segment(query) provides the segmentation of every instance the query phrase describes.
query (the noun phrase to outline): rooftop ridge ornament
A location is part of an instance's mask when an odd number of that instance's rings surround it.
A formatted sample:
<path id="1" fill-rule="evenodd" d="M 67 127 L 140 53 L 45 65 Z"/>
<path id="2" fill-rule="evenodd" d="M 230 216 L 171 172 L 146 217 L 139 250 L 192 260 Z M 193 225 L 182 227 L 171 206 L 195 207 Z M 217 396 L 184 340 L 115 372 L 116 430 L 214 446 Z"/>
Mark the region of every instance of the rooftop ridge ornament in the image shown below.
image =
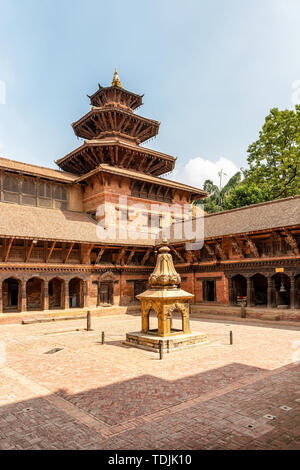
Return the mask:
<path id="1" fill-rule="evenodd" d="M 114 76 L 113 77 L 112 86 L 117 86 L 121 88 L 123 88 L 121 84 L 121 82 L 118 75 L 117 68 L 115 68 Z"/>

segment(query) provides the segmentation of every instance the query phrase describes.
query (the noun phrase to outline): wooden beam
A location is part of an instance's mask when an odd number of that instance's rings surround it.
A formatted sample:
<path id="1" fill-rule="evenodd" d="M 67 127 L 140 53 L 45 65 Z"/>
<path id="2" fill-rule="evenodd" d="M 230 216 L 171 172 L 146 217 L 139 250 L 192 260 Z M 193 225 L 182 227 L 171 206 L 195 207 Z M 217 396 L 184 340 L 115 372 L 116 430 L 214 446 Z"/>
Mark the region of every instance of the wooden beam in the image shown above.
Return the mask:
<path id="1" fill-rule="evenodd" d="M 124 256 L 126 248 L 124 247 L 119 251 L 118 256 L 116 260 L 116 264 L 119 265 L 117 264 L 121 264 L 121 258 Z"/>
<path id="2" fill-rule="evenodd" d="M 288 229 L 284 229 L 284 231 L 286 235 L 285 239 L 292 249 L 295 255 L 298 255 L 299 253 L 299 248 L 296 240 L 289 230 Z"/>
<path id="3" fill-rule="evenodd" d="M 102 247 L 99 251 L 97 255 L 97 257 L 95 263 L 96 264 L 98 264 L 100 261 L 105 250 L 105 247 Z"/>
<path id="4" fill-rule="evenodd" d="M 55 240 L 52 244 L 52 245 L 48 254 L 46 258 L 46 263 L 49 261 L 54 249 L 56 245 L 56 241 Z"/>
<path id="5" fill-rule="evenodd" d="M 68 260 L 72 250 L 74 246 L 74 242 L 72 242 L 69 247 L 68 249 L 65 257 L 63 263 L 66 263 Z"/>
<path id="6" fill-rule="evenodd" d="M 236 236 L 231 236 L 231 242 L 232 246 L 234 249 L 236 253 L 239 257 L 244 257 L 243 251 L 240 245 L 235 237 Z"/>
<path id="7" fill-rule="evenodd" d="M 9 243 L 6 249 L 6 252 L 4 258 L 4 262 L 7 262 L 11 249 L 14 239 L 13 236 L 11 239 L 10 237 Z"/>
<path id="8" fill-rule="evenodd" d="M 134 247 L 130 252 L 130 253 L 125 263 L 127 265 L 129 265 L 136 251 L 136 250 Z"/>
<path id="9" fill-rule="evenodd" d="M 254 241 L 247 235 L 244 236 L 246 240 L 251 252 L 257 257 L 259 257 L 259 253 L 256 245 Z"/>
<path id="10" fill-rule="evenodd" d="M 142 259 L 141 264 L 141 266 L 144 266 L 149 257 L 151 252 L 151 248 L 148 248 L 147 252 L 145 254 Z"/>
<path id="11" fill-rule="evenodd" d="M 186 261 L 180 253 L 172 246 L 171 245 L 171 249 L 179 259 L 181 262 L 186 263 Z"/>
<path id="12" fill-rule="evenodd" d="M 204 246 L 206 249 L 209 255 L 216 261 L 216 257 L 215 253 L 212 249 L 209 244 L 205 242 L 204 245 Z"/>
<path id="13" fill-rule="evenodd" d="M 222 260 L 226 260 L 227 258 L 227 256 L 223 249 L 222 245 L 215 239 L 214 241 L 216 246 L 216 250 L 217 249 Z"/>
<path id="14" fill-rule="evenodd" d="M 30 257 L 33 249 L 34 243 L 33 239 L 30 245 L 25 258 L 25 262 L 29 262 Z"/>

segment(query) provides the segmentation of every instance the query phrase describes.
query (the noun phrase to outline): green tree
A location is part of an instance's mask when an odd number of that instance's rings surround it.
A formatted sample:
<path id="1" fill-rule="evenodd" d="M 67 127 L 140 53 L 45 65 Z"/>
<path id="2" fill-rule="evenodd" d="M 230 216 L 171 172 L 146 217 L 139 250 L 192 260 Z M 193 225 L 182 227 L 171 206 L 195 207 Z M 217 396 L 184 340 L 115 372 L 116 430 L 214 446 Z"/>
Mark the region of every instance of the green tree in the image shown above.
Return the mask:
<path id="1" fill-rule="evenodd" d="M 240 183 L 241 179 L 241 173 L 240 171 L 233 175 L 230 179 L 226 185 L 221 189 L 212 182 L 212 180 L 206 180 L 204 183 L 203 188 L 210 196 L 203 201 L 204 210 L 208 213 L 220 212 L 220 211 L 224 210 L 224 202 L 233 189 Z M 195 204 L 202 204 L 202 200 L 198 200 L 200 201 L 195 201 Z"/>
<path id="2" fill-rule="evenodd" d="M 300 105 L 296 105 L 295 110 L 286 110 L 280 111 L 276 108 L 271 109 L 270 114 L 266 117 L 265 122 L 259 134 L 259 139 L 249 146 L 247 160 L 250 168 L 243 172 L 244 176 L 244 180 L 232 190 L 230 194 L 225 198 L 224 207 L 226 209 L 238 208 L 243 206 L 296 195 L 300 193 Z"/>
<path id="3" fill-rule="evenodd" d="M 260 187 L 254 183 L 247 181 L 243 182 L 236 186 L 225 199 L 223 206 L 224 210 L 232 209 L 262 202 L 269 200 L 268 194 L 265 193 L 264 189 Z"/>
<path id="4" fill-rule="evenodd" d="M 249 169 L 245 171 L 245 183 L 252 183 L 258 186 L 262 189 L 264 195 L 268 200 L 292 196 L 300 193 L 300 105 L 296 105 L 295 110 L 286 110 L 280 111 L 276 108 L 271 109 L 270 113 L 266 118 L 261 132 L 260 131 L 258 140 L 249 146 L 247 160 L 249 165 Z"/>

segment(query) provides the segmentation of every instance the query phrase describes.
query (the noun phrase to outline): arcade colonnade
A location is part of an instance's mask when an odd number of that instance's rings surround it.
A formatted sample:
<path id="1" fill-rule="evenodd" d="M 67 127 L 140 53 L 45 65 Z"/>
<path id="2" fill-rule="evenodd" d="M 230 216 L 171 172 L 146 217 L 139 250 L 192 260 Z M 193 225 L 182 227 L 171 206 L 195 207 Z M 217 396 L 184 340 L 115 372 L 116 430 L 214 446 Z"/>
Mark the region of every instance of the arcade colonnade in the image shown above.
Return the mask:
<path id="1" fill-rule="evenodd" d="M 52 275 L 29 274 L 25 276 L 17 273 L 10 274 L 0 276 L 0 313 L 33 311 L 55 309 L 83 308 L 88 306 L 88 276 L 75 274 L 71 275 L 55 275 L 53 272 Z"/>
<path id="2" fill-rule="evenodd" d="M 263 306 L 269 308 L 292 308 L 290 309 L 300 308 L 300 273 L 290 272 L 263 273 L 257 272 L 256 273 L 226 274 L 228 281 L 228 288 L 229 304 L 234 305 L 244 301 L 251 307 L 258 306 Z"/>

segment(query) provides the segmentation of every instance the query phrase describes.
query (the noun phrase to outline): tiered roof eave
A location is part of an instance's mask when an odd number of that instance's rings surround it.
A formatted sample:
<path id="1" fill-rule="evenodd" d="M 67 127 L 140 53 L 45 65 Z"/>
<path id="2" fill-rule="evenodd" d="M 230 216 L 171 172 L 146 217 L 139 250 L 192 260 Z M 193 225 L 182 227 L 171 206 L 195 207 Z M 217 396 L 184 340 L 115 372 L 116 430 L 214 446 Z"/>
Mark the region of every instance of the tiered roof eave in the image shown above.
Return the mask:
<path id="1" fill-rule="evenodd" d="M 104 137 L 111 134 L 121 135 L 125 138 L 135 141 L 138 144 L 145 141 L 158 134 L 160 123 L 157 121 L 134 114 L 126 109 L 122 108 L 115 104 L 110 104 L 109 106 L 103 107 L 93 107 L 88 113 L 72 124 L 75 135 L 82 138 L 91 139 Z"/>
<path id="2" fill-rule="evenodd" d="M 103 106 L 108 103 L 109 99 L 108 95 L 111 94 L 119 97 L 120 98 L 119 102 L 122 102 L 121 98 L 127 102 L 127 107 L 133 110 L 143 105 L 142 99 L 144 95 L 139 95 L 120 87 L 113 86 L 106 87 L 102 87 L 99 83 L 98 85 L 99 89 L 95 93 L 91 95 L 87 95 L 90 100 L 93 106 Z"/>
<path id="3" fill-rule="evenodd" d="M 176 158 L 169 155 L 140 146 L 119 137 L 111 136 L 111 137 L 86 141 L 79 147 L 75 149 L 67 155 L 56 161 L 56 164 L 65 171 L 78 175 L 82 175 L 87 173 L 96 168 L 100 164 L 107 163 L 113 166 L 119 166 L 123 168 L 138 168 L 145 173 L 151 174 L 157 176 L 174 170 Z"/>

